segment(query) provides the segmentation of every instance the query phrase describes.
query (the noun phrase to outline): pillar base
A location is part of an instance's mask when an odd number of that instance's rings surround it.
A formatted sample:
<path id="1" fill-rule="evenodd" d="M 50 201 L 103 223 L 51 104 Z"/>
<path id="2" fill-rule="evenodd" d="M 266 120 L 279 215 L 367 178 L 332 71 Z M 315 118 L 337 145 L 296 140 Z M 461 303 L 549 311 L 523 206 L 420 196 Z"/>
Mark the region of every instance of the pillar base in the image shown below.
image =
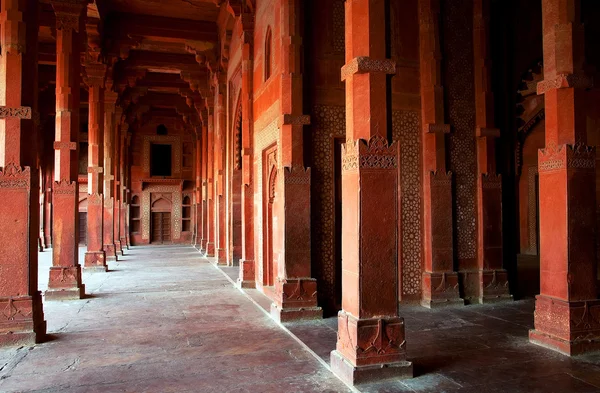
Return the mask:
<path id="1" fill-rule="evenodd" d="M 217 259 L 216 261 L 217 265 L 226 266 L 228 265 L 227 256 L 227 250 L 225 249 L 217 249 Z"/>
<path id="2" fill-rule="evenodd" d="M 481 304 L 496 303 L 506 301 L 512 301 L 514 297 L 510 294 L 509 287 L 508 276 L 506 270 L 502 269 L 491 269 L 487 270 L 483 270 L 463 271 L 459 272 L 460 277 L 463 285 L 465 302 L 471 304 Z"/>
<path id="3" fill-rule="evenodd" d="M 52 244 L 51 237 L 44 236 L 44 246 L 46 249 L 51 248 L 52 248 Z"/>
<path id="4" fill-rule="evenodd" d="M 215 255 L 215 247 L 214 243 L 210 242 L 208 242 L 206 246 L 206 250 L 205 255 L 207 257 L 214 257 Z"/>
<path id="5" fill-rule="evenodd" d="M 254 260 L 247 260 L 241 259 L 239 262 L 239 270 L 240 274 L 237 281 L 239 287 L 244 288 L 256 288 L 255 279 Z"/>
<path id="6" fill-rule="evenodd" d="M 68 300 L 83 299 L 85 296 L 85 286 L 82 282 L 81 277 L 81 269 L 80 265 L 72 267 L 50 267 L 50 273 L 48 289 L 45 293 L 46 300 Z"/>
<path id="7" fill-rule="evenodd" d="M 121 245 L 121 249 L 123 252 L 126 248 L 128 251 L 129 247 L 129 244 L 126 237 L 121 237 L 120 240 Z"/>
<path id="8" fill-rule="evenodd" d="M 124 256 L 122 245 L 120 241 L 121 240 L 115 240 L 115 250 L 116 254 L 120 256 Z"/>
<path id="9" fill-rule="evenodd" d="M 389 379 L 408 379 L 413 378 L 413 367 L 412 362 L 405 361 L 383 364 L 363 366 L 353 366 L 339 351 L 335 350 L 331 352 L 331 371 L 344 382 L 350 385 L 356 385 L 371 382 L 377 382 Z"/>
<path id="10" fill-rule="evenodd" d="M 315 320 L 324 318 L 323 317 L 322 307 L 294 308 L 280 308 L 276 303 L 272 303 L 271 306 L 270 312 L 273 319 L 280 323 L 284 323 L 289 322 L 305 320 Z"/>
<path id="11" fill-rule="evenodd" d="M 287 279 L 277 278 L 275 285 L 275 293 L 274 302 L 271 307 L 271 314 L 274 319 L 280 322 L 288 322 L 298 320 L 322 319 L 322 308 L 317 305 L 317 283 L 315 279 L 311 278 L 289 278 Z"/>
<path id="12" fill-rule="evenodd" d="M 104 251 L 97 251 L 91 252 L 89 251 L 85 253 L 84 265 L 83 269 L 87 272 L 108 272 L 108 267 L 106 264 L 106 256 Z"/>
<path id="13" fill-rule="evenodd" d="M 428 308 L 436 308 L 457 305 L 465 305 L 464 299 L 460 298 L 458 276 L 457 272 L 443 272 L 441 273 L 423 272 L 423 297 L 421 301 L 421 305 Z"/>
<path id="14" fill-rule="evenodd" d="M 0 298 L 0 310 L 3 310 L 3 317 L 0 323 L 0 346 L 14 346 L 31 345 L 42 342 L 46 335 L 46 322 L 43 315 L 41 292 L 36 292 L 34 296 L 28 296 L 8 297 Z"/>
<path id="15" fill-rule="evenodd" d="M 568 302 L 539 294 L 536 298 L 536 306 L 534 316 L 534 329 L 529 332 L 530 342 L 559 352 L 569 356 L 573 356 L 591 352 L 600 351 L 600 307 L 600 299 Z"/>
<path id="16" fill-rule="evenodd" d="M 117 261 L 118 259 L 116 250 L 116 246 L 113 244 L 103 245 L 104 253 L 105 251 L 106 260 Z"/>

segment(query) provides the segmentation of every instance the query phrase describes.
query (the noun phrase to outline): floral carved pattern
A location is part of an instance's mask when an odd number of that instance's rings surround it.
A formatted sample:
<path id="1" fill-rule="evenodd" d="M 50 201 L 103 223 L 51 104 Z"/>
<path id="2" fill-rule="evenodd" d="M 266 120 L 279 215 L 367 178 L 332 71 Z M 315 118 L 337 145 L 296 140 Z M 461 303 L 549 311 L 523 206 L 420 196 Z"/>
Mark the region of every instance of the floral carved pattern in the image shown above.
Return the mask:
<path id="1" fill-rule="evenodd" d="M 29 167 L 21 167 L 16 165 L 12 163 L 10 163 L 0 170 L 0 188 L 8 188 L 15 189 L 19 188 L 28 189 L 30 186 L 30 181 L 31 173 Z"/>
<path id="2" fill-rule="evenodd" d="M 182 223 L 182 195 L 180 186 L 169 186 L 149 185 L 142 193 L 142 240 L 150 240 L 151 203 L 152 205 L 151 195 L 157 193 L 166 193 L 172 195 L 171 199 L 172 203 L 172 232 L 174 240 L 179 240 L 181 237 Z"/>

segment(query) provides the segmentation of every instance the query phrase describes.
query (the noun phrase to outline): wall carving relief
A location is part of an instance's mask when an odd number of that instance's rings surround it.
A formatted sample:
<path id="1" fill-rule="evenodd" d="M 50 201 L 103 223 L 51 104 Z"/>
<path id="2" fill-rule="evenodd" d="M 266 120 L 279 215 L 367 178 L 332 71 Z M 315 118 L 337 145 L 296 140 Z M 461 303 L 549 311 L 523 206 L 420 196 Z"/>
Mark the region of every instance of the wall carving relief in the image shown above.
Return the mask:
<path id="1" fill-rule="evenodd" d="M 181 237 L 181 231 L 182 197 L 181 188 L 177 185 L 172 186 L 156 185 L 149 185 L 142 191 L 142 239 L 150 241 L 151 203 L 152 205 L 151 195 L 159 193 L 166 194 L 171 194 L 172 208 L 172 230 L 173 240 L 179 240 Z"/>
<path id="2" fill-rule="evenodd" d="M 262 201 L 263 193 L 263 151 L 269 146 L 277 142 L 279 129 L 277 119 L 275 119 L 259 132 L 254 132 L 254 156 L 256 164 L 255 171 L 257 177 L 254 198 L 255 220 L 255 238 L 258 243 L 255 248 L 256 252 L 258 271 L 258 277 L 263 277 L 263 264 L 264 260 L 262 239 L 264 238 L 263 227 L 263 205 Z M 278 151 L 282 150 L 278 147 Z"/>

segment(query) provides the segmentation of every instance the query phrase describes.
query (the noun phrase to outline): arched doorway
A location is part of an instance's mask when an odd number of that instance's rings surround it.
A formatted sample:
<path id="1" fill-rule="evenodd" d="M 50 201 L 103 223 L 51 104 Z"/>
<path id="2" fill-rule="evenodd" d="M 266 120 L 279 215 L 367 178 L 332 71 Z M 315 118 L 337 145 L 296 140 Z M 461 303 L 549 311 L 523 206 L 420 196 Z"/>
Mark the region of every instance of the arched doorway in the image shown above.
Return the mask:
<path id="1" fill-rule="evenodd" d="M 151 214 L 151 244 L 168 244 L 172 242 L 171 231 L 171 218 L 172 204 L 167 198 L 160 196 L 152 203 Z"/>
<path id="2" fill-rule="evenodd" d="M 539 242 L 539 208 L 538 151 L 545 147 L 545 110 L 544 97 L 537 94 L 537 85 L 544 77 L 542 62 L 539 62 L 524 74 L 517 95 L 517 148 L 515 153 L 517 174 L 517 199 L 516 203 L 518 216 L 519 250 L 517 257 L 518 285 L 518 297 L 532 297 L 539 293 L 540 277 Z"/>
<path id="3" fill-rule="evenodd" d="M 264 189 L 263 202 L 264 200 L 264 221 L 265 225 L 263 245 L 264 249 L 263 286 L 273 286 L 276 273 L 276 266 L 274 252 L 274 243 L 273 239 L 274 231 L 274 204 L 276 195 L 277 173 L 277 162 L 276 158 L 277 152 L 275 145 L 264 153 L 266 158 L 265 175 L 266 183 Z"/>

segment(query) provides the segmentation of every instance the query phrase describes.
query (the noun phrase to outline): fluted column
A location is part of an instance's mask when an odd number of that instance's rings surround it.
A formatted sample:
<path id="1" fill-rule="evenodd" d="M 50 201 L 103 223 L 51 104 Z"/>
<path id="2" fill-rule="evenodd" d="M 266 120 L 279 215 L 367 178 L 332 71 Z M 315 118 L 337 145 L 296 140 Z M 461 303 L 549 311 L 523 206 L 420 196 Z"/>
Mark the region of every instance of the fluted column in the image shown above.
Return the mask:
<path id="1" fill-rule="evenodd" d="M 39 198 L 35 158 L 37 152 L 31 140 L 39 137 L 33 119 L 37 96 L 37 48 L 38 34 L 37 23 L 38 1 L 3 0 L 0 5 L 0 83 L 3 87 L 0 91 L 0 201 L 0 296 L 0 309 L 5 310 L 0 316 L 0 345 L 31 345 L 43 339 L 46 331 L 41 294 L 38 290 L 37 244 L 39 207 Z"/>
<path id="2" fill-rule="evenodd" d="M 80 35 L 83 31 L 82 21 L 86 2 L 81 2 L 66 0 L 55 0 L 51 2 L 56 15 L 56 46 L 57 50 L 56 103 L 55 180 L 53 187 L 53 265 L 50 269 L 49 284 L 45 299 L 78 299 L 84 297 L 84 286 L 81 279 L 81 268 L 78 258 L 78 243 L 79 223 L 77 218 L 78 204 L 78 185 L 77 181 L 78 169 L 79 107 L 81 42 Z"/>

